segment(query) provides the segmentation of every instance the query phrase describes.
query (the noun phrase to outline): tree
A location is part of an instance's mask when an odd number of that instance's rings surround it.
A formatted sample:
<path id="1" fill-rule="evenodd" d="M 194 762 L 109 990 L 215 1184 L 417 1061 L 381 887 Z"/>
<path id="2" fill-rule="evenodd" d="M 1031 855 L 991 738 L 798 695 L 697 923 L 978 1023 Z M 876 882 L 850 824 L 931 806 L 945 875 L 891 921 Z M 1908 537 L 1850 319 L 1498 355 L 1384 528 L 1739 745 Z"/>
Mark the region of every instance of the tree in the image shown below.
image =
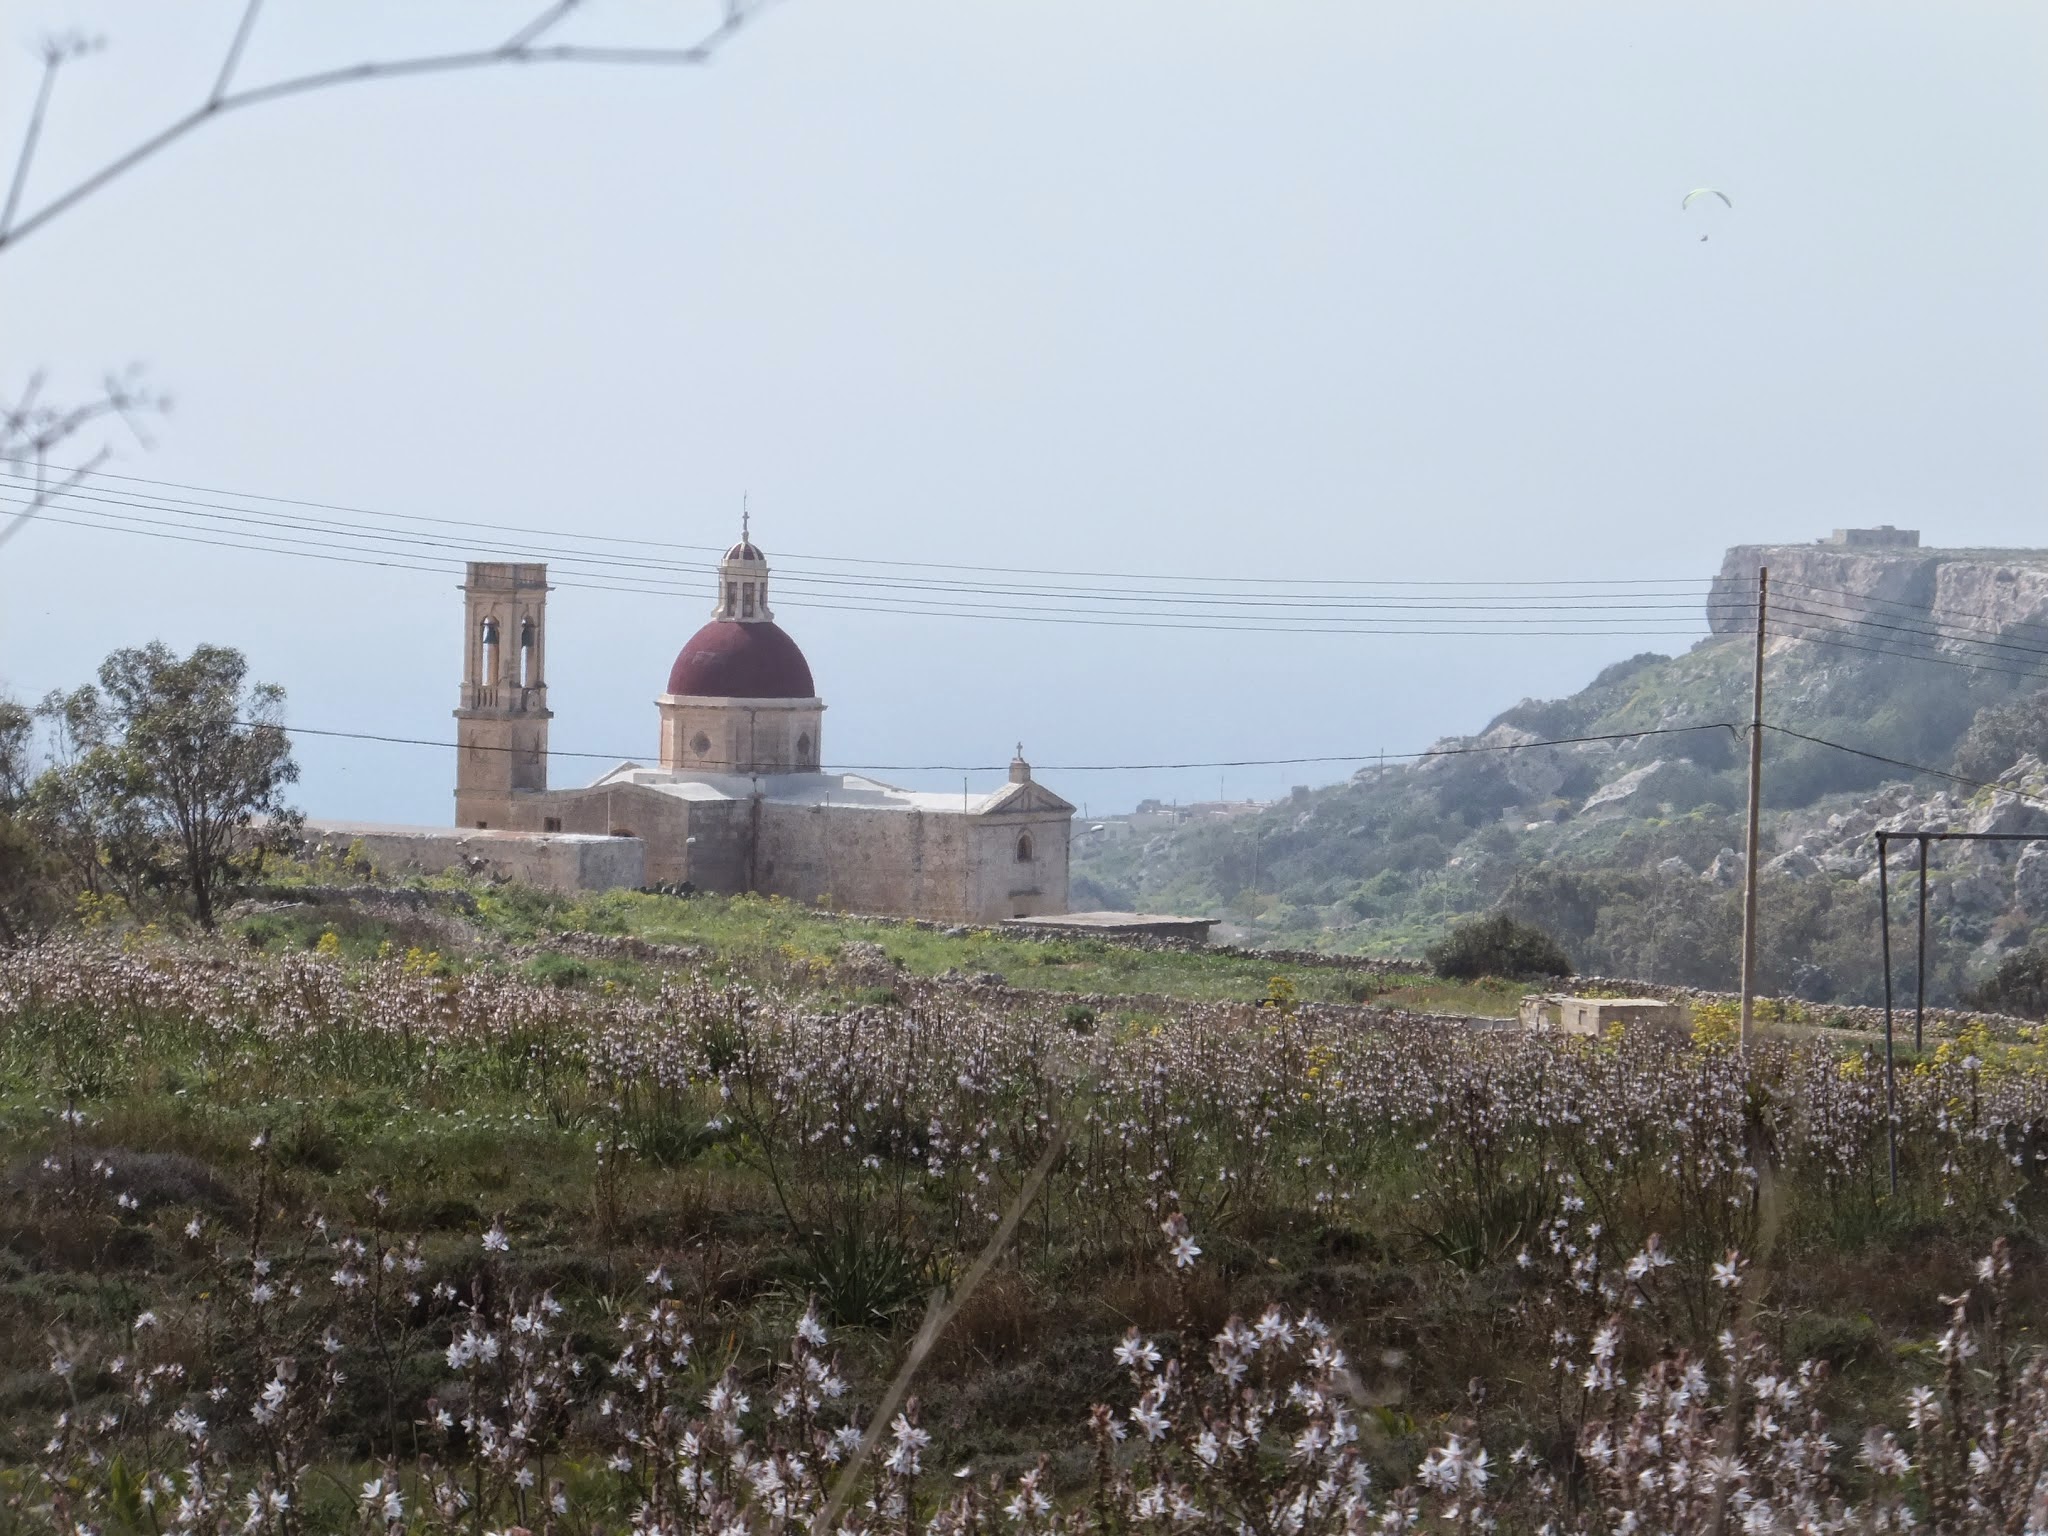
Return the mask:
<path id="1" fill-rule="evenodd" d="M 1538 976 L 1571 976 L 1575 967 L 1558 942 L 1542 929 L 1499 912 L 1456 925 L 1444 939 L 1430 946 L 1426 952 L 1427 963 L 1441 976 L 1451 979 L 1469 980 L 1487 976 L 1516 978 Z"/>
<path id="2" fill-rule="evenodd" d="M 48 855 L 28 816 L 30 777 L 30 742 L 33 729 L 33 714 L 14 700 L 0 697 L 0 943 L 15 945 L 41 927 L 48 908 Z"/>
<path id="3" fill-rule="evenodd" d="M 112 862 L 133 866 L 136 844 L 124 831 L 144 834 L 141 857 L 159 861 L 162 876 L 185 891 L 202 926 L 214 927 L 218 903 L 230 885 L 271 850 L 296 836 L 301 819 L 281 797 L 299 773 L 281 726 L 284 692 L 275 684 L 246 684 L 246 659 L 233 648 L 202 645 L 182 660 L 158 642 L 114 652 L 99 668 L 99 689 L 83 689 L 66 701 L 86 751 L 71 771 L 81 806 L 102 839 L 121 838 L 130 851 Z M 130 867 L 131 879 L 148 876 Z"/>
<path id="4" fill-rule="evenodd" d="M 1988 979 L 1964 991 L 1962 999 L 1969 1008 L 2032 1017 L 2048 1016 L 2048 949 L 2032 948 L 2009 955 Z"/>
<path id="5" fill-rule="evenodd" d="M 45 878 L 62 889 L 65 897 L 119 895 L 133 911 L 140 911 L 147 897 L 173 884 L 145 809 L 106 791 L 103 754 L 111 729 L 100 692 L 89 684 L 69 692 L 51 691 L 35 709 L 50 739 L 49 760 L 28 787 L 25 821 L 41 847 Z"/>

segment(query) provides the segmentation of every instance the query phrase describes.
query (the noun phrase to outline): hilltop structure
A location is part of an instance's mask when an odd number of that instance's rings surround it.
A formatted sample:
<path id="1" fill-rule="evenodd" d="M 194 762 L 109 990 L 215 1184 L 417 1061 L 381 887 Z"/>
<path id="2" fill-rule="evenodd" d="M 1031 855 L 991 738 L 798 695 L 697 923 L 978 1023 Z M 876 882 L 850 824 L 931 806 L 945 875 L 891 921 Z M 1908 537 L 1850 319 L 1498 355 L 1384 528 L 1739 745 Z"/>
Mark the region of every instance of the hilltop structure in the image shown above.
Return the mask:
<path id="1" fill-rule="evenodd" d="M 349 836 L 375 864 L 430 869 L 466 864 L 566 888 L 680 886 L 720 893 L 757 893 L 866 912 L 978 923 L 1067 913 L 1071 804 L 1034 781 L 1020 746 L 1003 786 L 986 793 L 911 791 L 855 774 L 827 774 L 822 767 L 822 701 L 801 648 L 774 620 L 767 558 L 745 533 L 721 560 L 713 611 L 677 654 L 658 698 L 656 763 L 623 762 L 583 788 L 548 787 L 547 572 L 544 564 L 471 562 L 466 570 L 464 673 L 457 710 L 456 830 L 322 825 L 329 837 Z"/>

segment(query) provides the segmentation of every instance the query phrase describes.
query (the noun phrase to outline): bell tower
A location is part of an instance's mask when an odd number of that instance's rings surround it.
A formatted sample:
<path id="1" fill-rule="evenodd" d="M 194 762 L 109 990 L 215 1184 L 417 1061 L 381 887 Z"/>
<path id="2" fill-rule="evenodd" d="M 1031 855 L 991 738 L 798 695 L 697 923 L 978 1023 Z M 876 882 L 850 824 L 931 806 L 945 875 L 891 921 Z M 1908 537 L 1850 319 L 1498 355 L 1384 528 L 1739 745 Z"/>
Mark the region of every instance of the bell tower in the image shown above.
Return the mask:
<path id="1" fill-rule="evenodd" d="M 521 818 L 513 803 L 516 796 L 547 789 L 548 710 L 545 677 L 545 605 L 548 588 L 546 565 L 537 563 L 469 562 L 465 584 L 464 670 L 457 719 L 456 823 L 463 828 L 519 827 Z"/>

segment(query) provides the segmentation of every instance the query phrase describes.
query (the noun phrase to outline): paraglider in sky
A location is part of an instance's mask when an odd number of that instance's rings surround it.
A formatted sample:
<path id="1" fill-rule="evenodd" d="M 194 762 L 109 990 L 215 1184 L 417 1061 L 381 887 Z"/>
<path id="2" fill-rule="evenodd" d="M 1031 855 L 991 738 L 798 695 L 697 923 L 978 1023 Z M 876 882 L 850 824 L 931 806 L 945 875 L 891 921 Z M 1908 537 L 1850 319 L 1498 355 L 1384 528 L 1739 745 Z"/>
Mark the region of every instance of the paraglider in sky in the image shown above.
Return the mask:
<path id="1" fill-rule="evenodd" d="M 1714 188 L 1700 187 L 1687 192 L 1682 200 L 1681 207 L 1682 212 L 1688 209 L 1694 200 L 1704 197 L 1718 197 L 1724 205 L 1732 210 L 1732 201 L 1726 193 Z M 1703 233 L 1699 238 L 1703 242 L 1708 239 L 1708 235 Z"/>

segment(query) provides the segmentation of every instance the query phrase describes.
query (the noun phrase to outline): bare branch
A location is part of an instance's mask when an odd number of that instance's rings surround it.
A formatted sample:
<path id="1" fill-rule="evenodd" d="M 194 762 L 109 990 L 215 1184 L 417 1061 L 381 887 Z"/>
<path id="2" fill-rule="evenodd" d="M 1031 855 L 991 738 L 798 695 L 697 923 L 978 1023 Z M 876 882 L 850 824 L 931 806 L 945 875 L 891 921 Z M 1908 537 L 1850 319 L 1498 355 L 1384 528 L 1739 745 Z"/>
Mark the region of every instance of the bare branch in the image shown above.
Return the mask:
<path id="1" fill-rule="evenodd" d="M 262 0 L 248 0 L 213 89 L 208 99 L 210 105 L 217 105 L 226 93 L 256 20 Z"/>
<path id="2" fill-rule="evenodd" d="M 17 402 L 0 409 L 0 462 L 33 465 L 34 481 L 25 503 L 0 528 L 0 546 L 4 546 L 48 506 L 89 477 L 110 456 L 111 448 L 104 445 L 53 483 L 46 479 L 48 455 L 98 418 L 117 415 L 142 442 L 147 443 L 138 418 L 142 413 L 163 410 L 169 402 L 143 388 L 134 376 L 108 376 L 97 398 L 69 407 L 43 406 L 38 399 L 46 379 L 39 373 L 31 377 Z"/>
<path id="3" fill-rule="evenodd" d="M 500 46 L 509 50 L 518 50 L 537 40 L 557 25 L 581 4 L 581 0 L 556 0 Z"/>
<path id="4" fill-rule="evenodd" d="M 40 49 L 43 68 L 35 101 L 14 170 L 4 208 L 0 210 L 0 238 L 4 238 L 13 223 L 37 147 L 58 71 L 66 61 L 91 50 L 92 44 L 81 35 L 47 38 Z"/>
<path id="5" fill-rule="evenodd" d="M 37 483 L 27 503 L 0 531 L 0 548 L 4 546 L 21 531 L 51 502 L 92 474 L 110 455 L 111 449 L 102 447 L 85 462 L 75 467 L 59 482 L 48 484 L 43 479 L 43 464 L 37 461 Z"/>
<path id="6" fill-rule="evenodd" d="M 556 24 L 571 8 L 557 1 L 508 42 L 491 48 L 385 61 L 373 61 L 315 72 L 225 94 L 217 93 L 70 187 L 15 225 L 0 228 L 1 252 L 208 121 L 235 109 L 351 83 L 455 72 L 509 64 L 554 64 L 684 66 L 707 64 L 766 1 L 728 0 L 720 21 L 692 45 L 670 48 L 563 45 L 535 48 L 529 42 Z M 228 79 L 256 9 L 252 2 L 222 74 L 222 84 Z"/>

